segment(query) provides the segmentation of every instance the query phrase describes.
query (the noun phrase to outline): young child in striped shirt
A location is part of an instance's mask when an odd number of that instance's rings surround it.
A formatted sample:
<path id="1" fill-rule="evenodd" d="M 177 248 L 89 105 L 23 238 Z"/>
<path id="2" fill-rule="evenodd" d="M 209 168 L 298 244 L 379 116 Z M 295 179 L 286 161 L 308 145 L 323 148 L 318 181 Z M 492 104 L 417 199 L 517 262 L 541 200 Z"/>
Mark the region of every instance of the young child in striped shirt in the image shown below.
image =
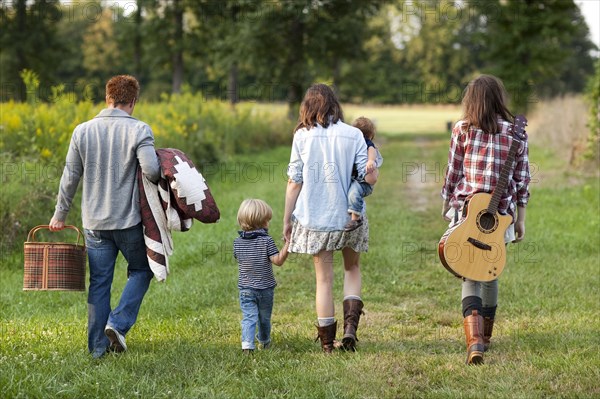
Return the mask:
<path id="1" fill-rule="evenodd" d="M 273 272 L 272 263 L 281 266 L 288 257 L 288 242 L 286 242 L 280 253 L 273 239 L 268 233 L 269 223 L 272 217 L 272 209 L 266 202 L 259 199 L 247 199 L 242 202 L 238 211 L 237 218 L 240 228 L 239 237 L 234 240 L 233 253 L 238 263 L 239 269 L 238 286 L 240 293 L 239 297 L 242 314 L 241 328 L 242 332 L 241 340 L 243 353 L 251 353 L 255 348 L 255 334 L 261 348 L 265 349 L 269 348 L 271 341 L 271 316 L 273 305 L 274 290 L 276 283 Z"/>

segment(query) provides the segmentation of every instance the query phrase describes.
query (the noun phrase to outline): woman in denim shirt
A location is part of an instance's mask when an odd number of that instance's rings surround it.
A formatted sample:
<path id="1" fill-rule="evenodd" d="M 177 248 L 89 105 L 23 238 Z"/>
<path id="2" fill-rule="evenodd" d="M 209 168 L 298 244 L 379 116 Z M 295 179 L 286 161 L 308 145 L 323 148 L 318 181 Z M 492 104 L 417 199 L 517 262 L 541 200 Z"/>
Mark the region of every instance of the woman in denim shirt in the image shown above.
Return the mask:
<path id="1" fill-rule="evenodd" d="M 325 84 L 315 84 L 308 89 L 301 105 L 298 124 L 295 130 L 288 172 L 289 179 L 286 192 L 283 235 L 289 243 L 289 252 L 313 254 L 316 276 L 316 308 L 318 320 L 318 335 L 323 350 L 329 354 L 333 349 L 337 325 L 335 318 L 333 296 L 333 251 L 342 250 L 344 262 L 344 331 L 342 347 L 347 350 L 355 350 L 357 329 L 363 306 L 361 298 L 361 275 L 359 265 L 360 252 L 368 251 L 369 224 L 363 208 L 363 226 L 353 231 L 344 233 L 344 226 L 349 220 L 347 209 L 347 195 L 352 177 L 352 171 L 355 166 L 360 178 L 373 185 L 377 180 L 377 172 L 366 174 L 367 148 L 361 130 L 344 123 L 342 109 L 332 89 Z"/>

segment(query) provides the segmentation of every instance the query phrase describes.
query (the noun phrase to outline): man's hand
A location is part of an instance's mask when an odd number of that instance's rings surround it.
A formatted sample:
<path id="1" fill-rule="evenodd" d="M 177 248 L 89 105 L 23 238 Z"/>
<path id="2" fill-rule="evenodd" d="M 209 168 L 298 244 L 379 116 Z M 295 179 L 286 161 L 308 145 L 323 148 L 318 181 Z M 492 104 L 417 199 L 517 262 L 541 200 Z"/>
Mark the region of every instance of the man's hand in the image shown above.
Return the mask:
<path id="1" fill-rule="evenodd" d="M 64 221 L 60 221 L 56 219 L 53 217 L 50 222 L 49 225 L 49 227 L 50 231 L 54 231 L 52 232 L 63 230 L 65 225 Z"/>

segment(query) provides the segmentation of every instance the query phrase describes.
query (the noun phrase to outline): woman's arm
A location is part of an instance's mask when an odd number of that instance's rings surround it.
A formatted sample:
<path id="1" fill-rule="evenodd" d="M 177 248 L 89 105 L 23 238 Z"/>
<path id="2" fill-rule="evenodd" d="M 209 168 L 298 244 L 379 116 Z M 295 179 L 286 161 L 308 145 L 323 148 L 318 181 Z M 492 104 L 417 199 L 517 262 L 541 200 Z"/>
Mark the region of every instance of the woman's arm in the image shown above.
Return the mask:
<path id="1" fill-rule="evenodd" d="M 292 214 L 295 208 L 298 197 L 302 188 L 303 183 L 296 183 L 289 179 L 286 190 L 285 205 L 283 224 L 283 235 L 286 241 L 289 242 L 291 236 L 292 226 Z"/>
<path id="2" fill-rule="evenodd" d="M 449 203 L 458 184 L 463 178 L 463 163 L 465 155 L 464 142 L 464 135 L 461 134 L 461 128 L 458 124 L 453 130 L 448 155 L 448 162 L 444 179 L 444 184 L 442 188 L 441 195 L 444 200 L 443 210 L 446 207 L 446 203 Z"/>

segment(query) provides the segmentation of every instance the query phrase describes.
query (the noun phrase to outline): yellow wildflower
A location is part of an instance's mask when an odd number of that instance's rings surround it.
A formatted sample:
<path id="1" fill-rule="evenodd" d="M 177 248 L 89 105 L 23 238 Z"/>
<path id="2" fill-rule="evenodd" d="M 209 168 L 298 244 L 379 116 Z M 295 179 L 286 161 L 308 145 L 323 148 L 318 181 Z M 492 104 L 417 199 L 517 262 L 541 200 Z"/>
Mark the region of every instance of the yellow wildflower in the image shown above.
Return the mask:
<path id="1" fill-rule="evenodd" d="M 42 158 L 47 159 L 51 158 L 52 154 L 52 152 L 47 148 L 43 148 L 40 154 Z"/>

